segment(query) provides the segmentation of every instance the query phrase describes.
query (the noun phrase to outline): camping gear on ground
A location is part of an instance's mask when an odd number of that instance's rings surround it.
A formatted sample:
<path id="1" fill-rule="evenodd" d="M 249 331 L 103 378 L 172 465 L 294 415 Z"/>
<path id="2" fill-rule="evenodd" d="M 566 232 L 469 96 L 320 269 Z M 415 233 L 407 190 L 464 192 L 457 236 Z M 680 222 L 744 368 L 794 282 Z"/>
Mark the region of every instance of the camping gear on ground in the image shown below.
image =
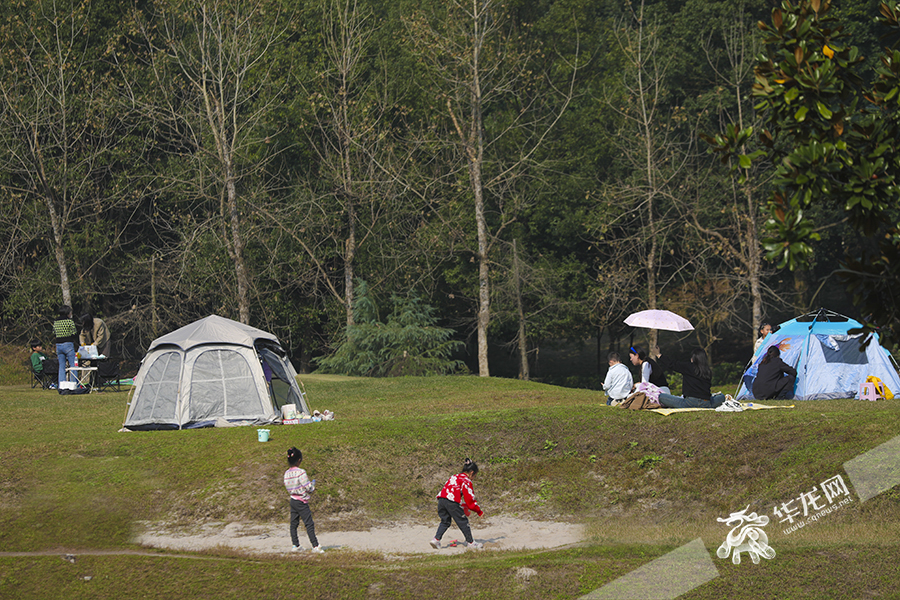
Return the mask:
<path id="1" fill-rule="evenodd" d="M 217 421 L 243 425 L 276 423 L 281 421 L 281 407 L 290 403 L 304 413 L 309 413 L 305 397 L 297 382 L 297 374 L 276 336 L 262 330 L 213 314 L 152 341 L 135 379 L 124 427 L 131 430 L 154 429 L 179 429 L 217 426 Z"/>
<path id="2" fill-rule="evenodd" d="M 642 392 L 636 392 L 628 396 L 628 397 L 615 405 L 621 408 L 636 410 L 658 408 L 660 407 L 659 403 L 653 401 L 648 398 L 646 393 Z"/>
<path id="3" fill-rule="evenodd" d="M 103 391 L 107 390 L 114 391 L 121 391 L 120 374 L 119 361 L 114 359 L 105 359 L 96 361 L 97 370 L 95 374 L 94 387 L 99 391 Z"/>
<path id="4" fill-rule="evenodd" d="M 84 386 L 75 381 L 61 381 L 58 386 L 58 395 L 77 395 L 89 393 L 90 388 Z"/>
<path id="5" fill-rule="evenodd" d="M 738 400 L 753 399 L 752 387 L 759 363 L 770 346 L 778 345 L 783 361 L 798 371 L 793 397 L 798 400 L 811 400 L 853 398 L 858 397 L 860 386 L 870 376 L 879 378 L 888 389 L 900 389 L 900 377 L 891 355 L 880 346 L 877 335 L 873 335 L 866 348 L 861 351 L 862 334 L 849 334 L 850 330 L 859 329 L 863 326 L 853 319 L 825 309 L 821 309 L 783 323 L 765 338 L 748 365 L 742 377 L 738 392 L 734 397 Z"/>
<path id="6" fill-rule="evenodd" d="M 270 429 L 257 429 L 258 437 L 258 442 L 268 442 L 270 435 Z"/>
<path id="7" fill-rule="evenodd" d="M 884 399 L 889 400 L 893 399 L 894 395 L 890 389 L 876 376 L 868 376 L 865 382 L 874 384 L 876 390 L 880 396 Z"/>
<path id="8" fill-rule="evenodd" d="M 624 320 L 625 324 L 635 327 L 673 331 L 680 332 L 693 330 L 694 328 L 688 320 L 668 310 L 644 310 L 630 315 Z"/>
<path id="9" fill-rule="evenodd" d="M 733 399 L 731 395 L 726 395 L 726 399 L 720 406 L 715 409 L 718 412 L 741 412 L 744 410 L 744 406 L 739 402 Z"/>
<path id="10" fill-rule="evenodd" d="M 28 364 L 28 369 L 32 376 L 31 383 L 31 388 L 33 389 L 39 386 L 43 389 L 54 389 L 56 382 L 57 384 L 58 369 L 45 369 L 40 372 L 36 372 L 30 362 Z"/>
<path id="11" fill-rule="evenodd" d="M 868 382 L 860 384 L 858 399 L 863 400 L 876 401 L 880 398 L 885 398 L 874 383 Z"/>

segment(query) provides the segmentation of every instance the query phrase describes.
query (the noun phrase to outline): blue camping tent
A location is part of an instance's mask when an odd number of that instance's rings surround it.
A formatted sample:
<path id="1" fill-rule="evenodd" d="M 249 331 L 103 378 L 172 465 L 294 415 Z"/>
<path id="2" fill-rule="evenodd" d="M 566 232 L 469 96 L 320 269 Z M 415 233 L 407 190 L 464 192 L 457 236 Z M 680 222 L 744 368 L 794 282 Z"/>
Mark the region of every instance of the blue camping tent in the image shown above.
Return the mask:
<path id="1" fill-rule="evenodd" d="M 891 355 L 879 345 L 877 335 L 872 339 L 864 351 L 860 351 L 861 334 L 849 335 L 849 330 L 862 327 L 859 322 L 834 312 L 821 309 L 781 324 L 777 329 L 768 335 L 755 353 L 743 377 L 736 399 L 753 399 L 752 387 L 759 363 L 770 346 L 779 345 L 783 361 L 797 369 L 797 376 L 794 394 L 796 400 L 809 400 L 851 398 L 858 397 L 860 384 L 869 376 L 877 376 L 894 394 L 900 394 L 900 378 Z"/>

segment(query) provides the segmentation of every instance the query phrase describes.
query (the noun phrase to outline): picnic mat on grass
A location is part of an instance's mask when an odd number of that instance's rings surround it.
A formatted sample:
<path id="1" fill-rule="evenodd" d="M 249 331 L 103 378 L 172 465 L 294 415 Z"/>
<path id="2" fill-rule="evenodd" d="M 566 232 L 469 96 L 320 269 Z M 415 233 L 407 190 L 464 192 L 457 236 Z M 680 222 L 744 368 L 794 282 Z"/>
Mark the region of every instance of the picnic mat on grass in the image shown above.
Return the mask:
<path id="1" fill-rule="evenodd" d="M 665 415 L 669 415 L 674 413 L 694 411 L 711 411 L 716 412 L 715 409 L 709 408 L 659 408 L 657 409 L 647 409 L 653 412 Z M 742 402 L 741 404 L 745 411 L 752 410 L 766 409 L 783 408 L 794 408 L 795 405 L 777 406 L 760 404 L 755 402 L 751 403 L 746 403 Z"/>

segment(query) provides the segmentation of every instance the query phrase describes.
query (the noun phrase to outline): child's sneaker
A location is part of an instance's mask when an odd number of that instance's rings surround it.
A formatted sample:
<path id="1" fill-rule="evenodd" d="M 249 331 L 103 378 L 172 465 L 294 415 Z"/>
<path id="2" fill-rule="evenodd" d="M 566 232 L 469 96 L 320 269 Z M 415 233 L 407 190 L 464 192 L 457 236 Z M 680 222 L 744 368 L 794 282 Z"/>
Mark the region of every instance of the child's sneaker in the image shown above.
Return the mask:
<path id="1" fill-rule="evenodd" d="M 320 554 L 324 553 L 324 551 L 320 546 L 316 546 L 311 549 L 311 552 L 315 553 Z"/>
<path id="2" fill-rule="evenodd" d="M 293 545 L 291 549 L 292 552 L 296 552 L 302 550 L 302 547 L 298 545 Z"/>
<path id="3" fill-rule="evenodd" d="M 479 549 L 483 548 L 483 543 L 477 542 L 478 541 L 474 541 L 467 544 L 467 547 L 471 549 Z"/>
<path id="4" fill-rule="evenodd" d="M 436 538 L 434 538 L 428 543 L 435 549 L 440 549 L 441 545 L 441 541 Z"/>

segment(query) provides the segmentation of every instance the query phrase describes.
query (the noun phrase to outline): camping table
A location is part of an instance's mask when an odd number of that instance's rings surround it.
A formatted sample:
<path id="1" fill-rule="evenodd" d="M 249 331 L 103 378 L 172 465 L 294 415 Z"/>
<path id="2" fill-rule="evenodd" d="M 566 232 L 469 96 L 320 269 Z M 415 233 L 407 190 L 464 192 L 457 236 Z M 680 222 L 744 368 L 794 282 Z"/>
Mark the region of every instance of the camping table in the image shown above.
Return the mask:
<path id="1" fill-rule="evenodd" d="M 93 392 L 93 387 L 92 383 L 93 373 L 98 370 L 98 367 L 66 367 L 66 372 L 74 374 L 79 384 L 88 388 L 89 392 Z"/>

